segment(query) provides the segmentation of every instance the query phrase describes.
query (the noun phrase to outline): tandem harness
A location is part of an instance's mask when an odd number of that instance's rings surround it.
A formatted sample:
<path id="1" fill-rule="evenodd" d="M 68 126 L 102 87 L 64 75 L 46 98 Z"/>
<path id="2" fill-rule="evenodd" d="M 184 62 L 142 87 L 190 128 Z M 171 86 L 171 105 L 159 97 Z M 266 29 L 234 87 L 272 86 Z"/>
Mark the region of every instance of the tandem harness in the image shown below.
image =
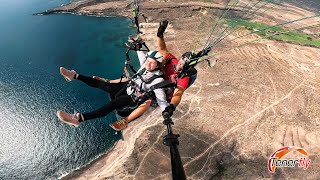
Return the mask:
<path id="1" fill-rule="evenodd" d="M 155 79 L 159 78 L 163 78 L 163 77 L 162 73 L 161 75 L 153 74 L 150 78 L 146 79 L 141 76 L 147 71 L 145 70 L 147 69 L 143 68 L 130 78 L 130 79 L 124 87 L 119 91 L 115 97 L 116 97 L 128 88 L 130 88 L 131 92 L 129 95 L 130 95 L 133 100 L 133 101 L 129 106 L 119 109 L 117 109 L 117 114 L 123 117 L 126 117 L 136 108 L 147 100 L 151 98 L 155 99 L 155 96 L 153 92 L 154 89 L 150 88 L 153 90 L 147 91 L 147 92 L 143 90 L 143 85 L 152 83 Z M 142 82 L 138 83 L 135 81 L 138 81 L 141 80 L 141 81 Z"/>
<path id="2" fill-rule="evenodd" d="M 144 95 L 145 91 L 144 91 L 142 86 L 146 84 L 150 84 L 152 82 L 156 79 L 159 78 L 163 78 L 163 74 L 153 74 L 150 78 L 146 79 L 142 76 L 146 71 L 146 70 L 147 69 L 143 68 L 134 76 L 131 79 L 128 83 L 127 86 L 127 88 L 131 88 L 132 91 L 131 96 L 134 101 L 140 100 L 139 99 L 140 97 Z M 141 80 L 141 81 L 138 85 L 137 81 L 138 81 Z"/>

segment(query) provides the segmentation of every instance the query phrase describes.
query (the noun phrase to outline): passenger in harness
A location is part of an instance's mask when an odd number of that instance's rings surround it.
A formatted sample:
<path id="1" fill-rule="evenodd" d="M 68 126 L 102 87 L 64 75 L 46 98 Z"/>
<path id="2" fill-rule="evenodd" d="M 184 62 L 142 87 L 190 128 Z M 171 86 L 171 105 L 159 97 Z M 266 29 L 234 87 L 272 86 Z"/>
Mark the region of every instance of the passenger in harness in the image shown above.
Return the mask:
<path id="1" fill-rule="evenodd" d="M 111 98 L 112 100 L 108 103 L 100 108 L 94 111 L 86 113 L 82 113 L 78 112 L 74 114 L 70 114 L 62 111 L 58 111 L 57 114 L 58 118 L 65 123 L 77 127 L 83 122 L 89 120 L 103 117 L 107 115 L 114 110 L 123 108 L 131 105 L 135 103 L 137 107 L 149 99 L 142 98 L 145 93 L 150 91 L 150 87 L 156 84 L 160 83 L 164 81 L 163 74 L 160 69 L 160 65 L 163 60 L 162 54 L 157 51 L 152 51 L 147 53 L 144 64 L 138 71 L 131 79 L 121 78 L 121 80 L 116 80 L 102 81 L 92 77 L 88 77 L 80 74 L 73 70 L 69 70 L 63 67 L 60 68 L 60 73 L 67 81 L 71 81 L 77 79 L 83 82 L 92 87 L 98 88 L 110 93 Z M 169 104 L 166 100 L 166 96 L 164 90 L 160 88 L 152 90 L 158 104 L 163 111 Z M 126 126 L 127 122 L 122 122 L 121 127 Z"/>
<path id="2" fill-rule="evenodd" d="M 163 68 L 165 72 L 164 76 L 167 81 L 163 84 L 169 84 L 168 81 L 172 82 L 170 86 L 166 88 L 167 102 L 170 102 L 170 105 L 166 107 L 162 113 L 168 113 L 171 117 L 176 107 L 180 102 L 184 91 L 194 83 L 196 79 L 196 72 L 192 75 L 185 74 L 182 70 L 185 70 L 186 66 L 194 56 L 195 54 L 191 52 L 187 52 L 183 54 L 179 60 L 174 56 L 168 52 L 163 36 L 163 34 L 168 24 L 168 21 L 163 21 L 160 25 L 157 35 L 157 46 L 158 50 L 164 58 L 164 68 Z M 145 103 L 142 109 L 140 106 L 138 111 L 136 110 L 132 113 L 130 115 L 134 114 L 136 118 L 143 114 L 149 107 L 152 103 Z M 111 126 L 114 130 L 121 130 L 126 127 L 122 119 L 120 119 Z"/>
<path id="3" fill-rule="evenodd" d="M 171 116 L 175 110 L 177 105 L 179 104 L 182 98 L 184 91 L 194 83 L 196 79 L 196 72 L 191 76 L 183 72 L 186 67 L 195 54 L 191 52 L 187 52 L 183 54 L 179 60 L 169 52 L 166 46 L 163 36 L 169 22 L 165 20 L 166 21 L 161 22 L 157 34 L 157 48 L 164 58 L 164 76 L 166 80 L 172 82 L 172 86 L 168 88 L 169 92 L 167 90 L 167 101 L 170 102 L 170 105 L 166 107 L 162 114 L 166 113 Z M 137 113 L 141 115 L 148 109 L 150 103 L 145 105 L 146 107 Z"/>

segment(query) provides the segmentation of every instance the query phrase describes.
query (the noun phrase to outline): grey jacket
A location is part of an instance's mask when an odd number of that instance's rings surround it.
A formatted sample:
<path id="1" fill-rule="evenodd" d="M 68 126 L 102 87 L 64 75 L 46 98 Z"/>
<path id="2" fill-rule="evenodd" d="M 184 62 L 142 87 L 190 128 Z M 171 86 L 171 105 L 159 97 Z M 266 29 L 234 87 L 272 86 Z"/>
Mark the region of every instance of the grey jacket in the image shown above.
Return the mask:
<path id="1" fill-rule="evenodd" d="M 156 98 L 156 100 L 162 111 L 166 108 L 169 104 L 166 99 L 166 95 L 164 90 L 161 88 L 157 89 L 154 90 L 154 91 Z M 132 81 L 134 81 L 137 85 L 137 86 L 141 87 L 142 90 L 146 92 L 150 90 L 150 87 L 154 85 L 164 81 L 165 80 L 161 77 L 154 79 L 153 81 L 149 83 L 145 83 L 139 78 L 133 78 Z M 151 72 L 147 71 L 146 71 L 141 75 L 143 79 L 150 79 L 152 76 L 157 75 L 162 75 L 162 73 L 160 70 L 156 70 Z M 143 68 L 144 70 L 143 65 L 145 61 L 145 56 L 142 56 L 138 54 L 139 59 L 141 66 L 141 68 L 137 71 L 140 72 Z M 129 95 L 133 95 L 131 94 L 135 93 L 135 89 L 133 87 L 129 86 L 127 89 L 127 94 Z M 140 59 L 140 57 L 144 57 L 144 59 Z M 141 52 L 142 53 L 144 53 L 143 52 L 139 51 L 137 53 Z"/>

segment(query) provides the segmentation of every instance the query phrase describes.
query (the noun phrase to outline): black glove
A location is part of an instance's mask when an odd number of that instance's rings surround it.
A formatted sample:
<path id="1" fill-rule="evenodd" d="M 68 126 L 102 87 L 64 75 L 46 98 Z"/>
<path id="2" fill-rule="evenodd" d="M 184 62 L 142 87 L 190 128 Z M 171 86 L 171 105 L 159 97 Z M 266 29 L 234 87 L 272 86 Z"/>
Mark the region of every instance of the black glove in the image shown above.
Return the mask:
<path id="1" fill-rule="evenodd" d="M 170 117 L 172 116 L 174 111 L 175 111 L 176 107 L 172 104 L 170 104 L 170 105 L 166 107 L 164 111 L 162 113 L 163 117 L 167 117 L 167 113 L 168 115 L 169 113 Z"/>
<path id="2" fill-rule="evenodd" d="M 158 37 L 163 38 L 163 35 L 167 27 L 168 23 L 168 22 L 169 21 L 165 20 L 161 22 L 160 21 L 160 25 L 158 29 L 157 36 Z"/>

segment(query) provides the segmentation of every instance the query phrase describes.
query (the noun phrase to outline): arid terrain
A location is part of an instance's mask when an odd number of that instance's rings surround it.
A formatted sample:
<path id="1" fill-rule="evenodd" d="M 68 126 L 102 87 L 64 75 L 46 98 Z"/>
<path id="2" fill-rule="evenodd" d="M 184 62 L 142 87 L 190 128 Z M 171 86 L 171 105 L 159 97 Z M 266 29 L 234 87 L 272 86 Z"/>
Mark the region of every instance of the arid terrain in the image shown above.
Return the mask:
<path id="1" fill-rule="evenodd" d="M 320 179 L 320 58 L 320 49 L 290 44 L 285 42 L 266 40 L 257 41 L 238 48 L 229 49 L 242 43 L 259 38 L 254 34 L 232 41 L 230 40 L 250 32 L 246 28 L 241 28 L 226 38 L 213 52 L 224 51 L 211 58 L 212 68 L 205 63 L 197 65 L 198 78 L 195 84 L 185 92 L 182 103 L 178 107 L 173 117 L 175 123 L 173 127 L 174 132 L 180 134 L 180 142 L 179 149 L 188 179 Z M 131 123 L 127 129 L 123 131 L 124 140 L 117 143 L 113 150 L 86 167 L 67 176 L 63 179 L 171 179 L 171 172 L 169 148 L 162 144 L 162 138 L 166 133 L 166 128 L 163 124 L 160 109 L 151 110 L 139 119 Z M 214 3 L 172 1 L 168 2 L 150 1 L 144 1 L 140 11 L 150 20 L 146 24 L 141 17 L 141 24 L 143 33 L 142 37 L 150 47 L 154 48 L 155 36 L 159 22 L 167 18 L 170 24 L 165 37 L 169 50 L 177 56 L 195 47 L 200 48 L 204 45 L 205 41 L 214 22 L 208 15 L 219 16 L 224 9 L 223 1 Z M 101 16 L 114 15 L 131 16 L 131 1 L 114 1 L 110 2 L 88 1 L 81 1 L 59 8 L 49 12 L 61 11 L 89 15 L 97 15 Z M 311 162 L 310 167 L 306 170 L 299 168 L 278 168 L 274 174 L 269 173 L 267 163 L 271 154 L 283 146 L 295 146 L 304 148 L 308 151 Z M 313 15 L 315 13 L 287 4 L 273 8 L 256 16 L 253 21 L 276 24 Z M 320 22 L 318 17 L 295 23 L 287 24 L 284 28 L 292 29 Z M 320 29 L 316 28 L 304 31 L 316 36 Z M 235 14 L 240 7 L 234 7 Z"/>

